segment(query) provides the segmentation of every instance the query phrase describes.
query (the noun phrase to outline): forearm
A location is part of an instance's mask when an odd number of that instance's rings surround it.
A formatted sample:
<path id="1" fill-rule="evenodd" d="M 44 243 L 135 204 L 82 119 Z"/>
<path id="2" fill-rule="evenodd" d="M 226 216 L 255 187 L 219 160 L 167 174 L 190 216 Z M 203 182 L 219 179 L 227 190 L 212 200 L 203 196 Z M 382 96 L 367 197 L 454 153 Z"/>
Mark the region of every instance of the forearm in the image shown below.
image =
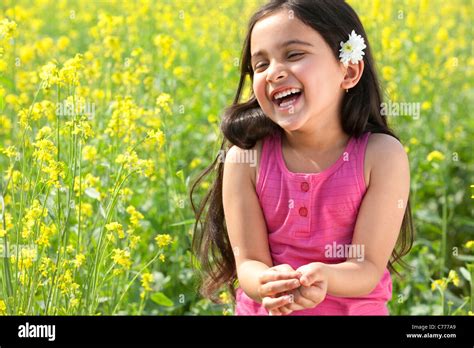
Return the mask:
<path id="1" fill-rule="evenodd" d="M 258 277 L 266 270 L 270 268 L 269 266 L 264 263 L 260 261 L 252 260 L 248 260 L 241 263 L 237 270 L 239 282 L 239 285 L 246 294 L 256 302 L 261 303 L 262 301 L 258 292 L 260 284 Z"/>
<path id="2" fill-rule="evenodd" d="M 380 273 L 372 262 L 366 260 L 362 262 L 352 261 L 348 261 L 337 264 L 324 264 L 323 269 L 327 276 L 328 284 L 328 288 L 327 293 L 333 296 L 340 297 L 355 297 L 368 295 L 373 290 L 380 280 Z"/>

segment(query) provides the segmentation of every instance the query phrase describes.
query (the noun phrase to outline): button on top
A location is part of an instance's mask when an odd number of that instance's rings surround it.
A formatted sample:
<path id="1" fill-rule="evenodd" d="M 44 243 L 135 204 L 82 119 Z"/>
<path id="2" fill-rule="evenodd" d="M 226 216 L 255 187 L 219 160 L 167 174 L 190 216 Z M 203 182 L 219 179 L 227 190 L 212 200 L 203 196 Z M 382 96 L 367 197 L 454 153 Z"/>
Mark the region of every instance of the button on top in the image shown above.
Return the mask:
<path id="1" fill-rule="evenodd" d="M 303 217 L 306 217 L 308 213 L 308 209 L 305 207 L 301 207 L 299 210 L 299 215 Z"/>
<path id="2" fill-rule="evenodd" d="M 309 190 L 309 186 L 308 182 L 302 182 L 301 185 L 301 190 L 305 192 L 308 192 Z"/>

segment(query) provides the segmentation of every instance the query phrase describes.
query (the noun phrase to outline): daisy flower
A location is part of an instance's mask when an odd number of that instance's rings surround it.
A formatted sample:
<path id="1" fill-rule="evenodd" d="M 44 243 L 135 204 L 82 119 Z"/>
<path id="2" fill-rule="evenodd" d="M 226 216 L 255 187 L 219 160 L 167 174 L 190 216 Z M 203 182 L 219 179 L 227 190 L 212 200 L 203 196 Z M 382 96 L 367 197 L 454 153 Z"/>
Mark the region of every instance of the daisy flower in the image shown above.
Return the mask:
<path id="1" fill-rule="evenodd" d="M 363 51 L 366 47 L 364 40 L 362 36 L 356 34 L 354 29 L 350 35 L 349 34 L 349 39 L 345 42 L 340 43 L 341 46 L 339 58 L 346 68 L 349 63 L 355 64 L 359 61 L 363 59 L 364 51 Z"/>

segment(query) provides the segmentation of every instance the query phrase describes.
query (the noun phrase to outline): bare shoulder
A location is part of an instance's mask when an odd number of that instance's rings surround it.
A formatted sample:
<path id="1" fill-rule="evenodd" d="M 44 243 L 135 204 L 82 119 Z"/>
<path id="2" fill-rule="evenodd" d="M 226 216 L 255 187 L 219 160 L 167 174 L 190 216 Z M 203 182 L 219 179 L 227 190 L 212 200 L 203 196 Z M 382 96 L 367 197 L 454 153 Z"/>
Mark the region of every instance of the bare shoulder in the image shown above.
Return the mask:
<path id="1" fill-rule="evenodd" d="M 245 271 L 242 271 L 240 266 L 247 260 L 254 260 L 259 261 L 269 266 L 272 265 L 272 261 L 268 245 L 268 235 L 265 220 L 255 188 L 253 184 L 253 176 L 255 172 L 255 166 L 250 162 L 254 161 L 255 152 L 250 151 L 258 149 L 257 144 L 254 148 L 246 150 L 233 145 L 227 152 L 224 164 L 224 170 L 222 180 L 222 200 L 225 218 L 225 222 L 231 245 L 233 249 L 238 248 L 239 252 L 234 254 L 238 276 L 243 285 L 247 277 Z"/>
<path id="2" fill-rule="evenodd" d="M 258 170 L 259 166 L 262 147 L 262 140 L 259 140 L 253 148 L 249 149 L 243 149 L 236 146 L 232 146 L 228 151 L 225 157 L 225 168 L 232 166 L 232 170 L 237 172 L 251 181 L 254 187 L 256 187 Z"/>
<path id="3" fill-rule="evenodd" d="M 371 180 L 377 175 L 383 176 L 389 174 L 405 176 L 409 171 L 409 165 L 407 153 L 399 140 L 387 134 L 379 133 L 373 133 L 369 138 L 366 151 L 366 170 L 369 174 L 369 181 Z"/>
<path id="4" fill-rule="evenodd" d="M 379 133 L 373 133 L 369 138 L 367 149 L 368 154 L 374 156 L 383 156 L 389 154 L 397 156 L 406 157 L 406 153 L 403 146 L 398 139 L 394 137 L 387 134 Z"/>

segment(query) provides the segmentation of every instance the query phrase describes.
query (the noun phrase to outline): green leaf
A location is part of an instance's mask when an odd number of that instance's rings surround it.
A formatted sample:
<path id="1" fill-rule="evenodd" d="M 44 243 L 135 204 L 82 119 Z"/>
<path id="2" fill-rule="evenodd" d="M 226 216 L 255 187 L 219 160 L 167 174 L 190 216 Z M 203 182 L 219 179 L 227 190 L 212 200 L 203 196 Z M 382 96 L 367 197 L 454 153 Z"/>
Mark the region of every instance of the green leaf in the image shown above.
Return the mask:
<path id="1" fill-rule="evenodd" d="M 457 255 L 459 256 L 454 256 L 458 259 L 462 261 L 466 261 L 470 262 L 474 261 L 474 256 L 470 255 Z"/>
<path id="2" fill-rule="evenodd" d="M 173 301 L 166 296 L 166 295 L 161 292 L 157 292 L 150 296 L 152 301 L 158 304 L 163 306 L 170 307 L 174 305 Z"/>
<path id="3" fill-rule="evenodd" d="M 471 281 L 471 275 L 467 269 L 463 267 L 460 267 L 459 272 L 460 270 L 460 272 L 466 280 Z"/>
<path id="4" fill-rule="evenodd" d="M 195 219 L 187 219 L 189 220 L 180 221 L 182 222 L 174 223 L 167 226 L 169 227 L 173 227 L 185 225 L 189 225 L 195 223 Z"/>
<path id="5" fill-rule="evenodd" d="M 93 188 L 90 187 L 85 189 L 85 194 L 88 196 L 93 199 L 99 200 L 100 198 L 100 193 L 94 188 Z"/>
<path id="6" fill-rule="evenodd" d="M 12 90 L 14 89 L 14 85 L 12 81 L 5 76 L 0 76 L 0 83 L 1 85 L 5 85 L 9 88 L 8 89 Z"/>
<path id="7" fill-rule="evenodd" d="M 176 176 L 181 179 L 181 181 L 185 182 L 184 181 L 184 175 L 183 170 L 180 170 L 176 172 Z"/>

